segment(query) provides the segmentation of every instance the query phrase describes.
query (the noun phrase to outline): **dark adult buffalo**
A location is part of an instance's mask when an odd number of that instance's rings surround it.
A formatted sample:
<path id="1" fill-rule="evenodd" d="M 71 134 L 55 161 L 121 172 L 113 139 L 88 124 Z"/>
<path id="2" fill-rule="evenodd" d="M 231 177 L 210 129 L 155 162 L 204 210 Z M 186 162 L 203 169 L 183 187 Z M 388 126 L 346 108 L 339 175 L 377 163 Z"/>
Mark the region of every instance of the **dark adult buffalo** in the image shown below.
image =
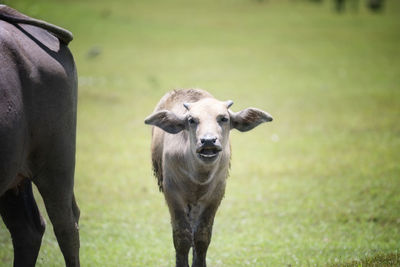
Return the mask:
<path id="1" fill-rule="evenodd" d="M 14 266 L 35 266 L 45 225 L 34 200 L 31 181 L 36 185 L 43 199 L 57 239 L 67 266 L 79 266 L 79 237 L 78 228 L 79 210 L 75 201 L 73 189 L 74 181 L 77 89 L 77 78 L 74 60 L 67 46 L 72 37 L 71 33 L 63 29 L 45 22 L 28 17 L 4 5 L 0 5 L 0 215 L 11 234 L 14 250 Z"/>
<path id="2" fill-rule="evenodd" d="M 176 252 L 176 267 L 188 267 L 188 252 L 193 246 L 193 267 L 205 267 L 207 250 L 210 243 L 214 218 L 225 191 L 225 186 L 230 164 L 231 149 L 229 139 L 230 129 L 236 129 L 245 133 L 262 123 L 272 121 L 272 117 L 267 113 L 257 108 L 248 108 L 236 113 L 230 110 L 233 101 L 219 101 L 206 91 L 195 89 L 173 91 L 168 93 L 160 100 L 154 112 L 145 120 L 146 124 L 154 125 L 152 136 L 152 155 L 153 169 L 158 181 L 158 185 L 163 192 L 170 212 L 173 231 L 173 240 Z"/>

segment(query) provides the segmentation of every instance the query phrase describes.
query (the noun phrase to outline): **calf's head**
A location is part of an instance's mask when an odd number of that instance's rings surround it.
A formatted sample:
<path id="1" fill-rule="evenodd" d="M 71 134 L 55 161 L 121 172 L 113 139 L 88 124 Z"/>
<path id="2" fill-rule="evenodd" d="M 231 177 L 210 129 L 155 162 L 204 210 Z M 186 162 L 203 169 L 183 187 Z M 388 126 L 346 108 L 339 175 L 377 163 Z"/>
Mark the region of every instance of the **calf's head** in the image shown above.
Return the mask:
<path id="1" fill-rule="evenodd" d="M 187 131 L 190 142 L 190 150 L 202 164 L 210 164 L 217 161 L 220 156 L 220 152 L 227 146 L 229 146 L 229 131 L 234 128 L 244 132 L 252 129 L 262 123 L 272 121 L 271 115 L 259 109 L 253 108 L 248 108 L 238 112 L 233 112 L 229 109 L 233 103 L 231 100 L 223 102 L 212 98 L 205 98 L 196 102 L 190 103 L 183 103 L 186 112 L 183 114 L 177 114 L 168 110 L 157 111 L 146 118 L 145 123 L 156 126 L 171 134 L 176 134 L 182 131 Z"/>

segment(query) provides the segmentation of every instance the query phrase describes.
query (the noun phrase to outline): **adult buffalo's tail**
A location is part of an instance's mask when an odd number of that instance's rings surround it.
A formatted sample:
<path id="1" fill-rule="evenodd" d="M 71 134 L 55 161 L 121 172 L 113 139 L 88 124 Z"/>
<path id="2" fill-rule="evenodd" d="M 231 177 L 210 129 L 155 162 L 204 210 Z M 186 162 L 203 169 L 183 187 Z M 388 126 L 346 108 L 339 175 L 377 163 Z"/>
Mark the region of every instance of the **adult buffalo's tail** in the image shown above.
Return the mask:
<path id="1" fill-rule="evenodd" d="M 32 18 L 21 13 L 16 10 L 5 5 L 0 5 L 0 20 L 6 21 L 10 23 L 18 23 L 27 24 L 39 27 L 44 29 L 48 31 L 57 37 L 61 41 L 66 45 L 74 39 L 72 33 L 67 30 L 57 26 L 44 21 Z"/>

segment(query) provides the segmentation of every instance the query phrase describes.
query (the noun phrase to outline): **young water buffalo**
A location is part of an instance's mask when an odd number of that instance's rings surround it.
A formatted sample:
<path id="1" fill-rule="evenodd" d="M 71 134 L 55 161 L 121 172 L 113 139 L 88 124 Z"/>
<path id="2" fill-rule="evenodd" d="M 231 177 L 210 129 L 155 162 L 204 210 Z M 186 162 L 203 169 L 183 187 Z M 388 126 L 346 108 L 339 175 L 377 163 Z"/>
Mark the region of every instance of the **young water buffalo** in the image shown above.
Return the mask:
<path id="1" fill-rule="evenodd" d="M 11 234 L 14 250 L 14 266 L 35 266 L 45 226 L 32 193 L 32 181 L 37 186 L 44 202 L 67 266 L 79 266 L 79 239 L 78 226 L 79 210 L 73 193 L 75 158 L 76 115 L 77 93 L 77 78 L 74 60 L 67 46 L 72 37 L 70 32 L 45 22 L 28 17 L 4 5 L 0 5 L 0 215 Z M 0 229 L 5 228 L 1 224 Z"/>
<path id="2" fill-rule="evenodd" d="M 158 184 L 165 197 L 170 212 L 173 231 L 173 239 L 176 252 L 176 267 L 188 266 L 188 254 L 191 246 L 193 249 L 193 266 L 206 266 L 206 254 L 210 242 L 214 217 L 225 191 L 225 181 L 228 175 L 231 154 L 229 139 L 229 133 L 231 129 L 235 128 L 242 132 L 249 131 L 261 123 L 272 121 L 272 117 L 264 111 L 254 108 L 249 108 L 236 113 L 228 109 L 234 103 L 230 101 L 224 102 L 217 100 L 209 93 L 201 90 L 190 89 L 174 91 L 166 94 L 159 102 L 153 114 L 146 118 L 145 123 L 155 126 L 152 133 L 152 160 L 154 172 L 158 180 Z"/>

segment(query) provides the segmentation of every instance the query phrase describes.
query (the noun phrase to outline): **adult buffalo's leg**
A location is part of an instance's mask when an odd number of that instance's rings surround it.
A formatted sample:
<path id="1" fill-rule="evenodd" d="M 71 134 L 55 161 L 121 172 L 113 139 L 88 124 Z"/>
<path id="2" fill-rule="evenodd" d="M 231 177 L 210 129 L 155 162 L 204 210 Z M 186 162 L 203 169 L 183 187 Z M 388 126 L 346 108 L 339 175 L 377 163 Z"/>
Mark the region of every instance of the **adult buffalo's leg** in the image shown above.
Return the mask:
<path id="1" fill-rule="evenodd" d="M 52 171 L 48 170 L 46 173 L 41 175 L 41 177 L 45 182 L 38 182 L 37 184 L 44 201 L 48 215 L 52 223 L 56 237 L 65 260 L 66 266 L 71 267 L 75 267 L 80 266 L 79 259 L 79 249 L 80 245 L 79 240 L 79 230 L 78 226 L 79 216 L 79 211 L 73 192 L 73 170 L 63 171 Z"/>
<path id="2" fill-rule="evenodd" d="M 165 192 L 166 199 L 169 209 L 171 217 L 172 230 L 173 234 L 173 239 L 176 255 L 176 267 L 188 267 L 188 257 L 189 251 L 192 245 L 192 233 L 187 211 L 186 211 L 184 206 L 178 201 L 175 199 L 170 199 L 167 192 Z"/>
<path id="3" fill-rule="evenodd" d="M 79 231 L 78 227 L 79 215 L 79 210 L 75 200 L 73 189 L 74 185 L 75 153 L 75 144 L 74 127 L 70 127 L 71 131 L 64 131 L 55 136 L 43 147 L 37 150 L 33 156 L 35 169 L 39 166 L 41 166 L 38 170 L 34 180 L 43 199 L 50 220 L 53 226 L 55 235 L 65 260 L 66 266 L 71 267 L 80 266 L 79 259 Z"/>
<path id="4" fill-rule="evenodd" d="M 79 259 L 79 229 L 78 225 L 79 217 L 79 210 L 75 201 L 74 192 L 75 153 L 76 135 L 76 90 L 73 88 L 64 88 L 62 82 L 59 87 L 54 86 L 53 90 L 43 92 L 42 98 L 48 97 L 49 93 L 54 93 L 51 105 L 41 106 L 41 113 L 48 115 L 47 121 L 44 121 L 41 127 L 45 127 L 47 131 L 38 131 L 42 134 L 37 136 L 35 142 L 39 145 L 31 152 L 32 167 L 35 178 L 33 181 L 37 186 L 42 197 L 50 220 L 53 226 L 55 235 L 65 260 L 66 266 L 71 267 L 80 266 Z M 53 111 L 48 113 L 47 109 Z"/>
<path id="5" fill-rule="evenodd" d="M 25 178 L 18 187 L 6 191 L 0 198 L 0 213 L 5 223 L 11 234 L 14 250 L 14 266 L 35 266 L 40 247 L 43 234 L 45 230 L 45 224 L 37 207 L 33 194 L 31 181 Z"/>
<path id="6" fill-rule="evenodd" d="M 193 232 L 193 245 L 194 243 L 193 252 L 193 262 L 192 267 L 206 267 L 206 256 L 207 250 L 211 240 L 212 230 L 214 219 L 218 207 L 219 201 L 218 203 L 214 203 L 203 210 L 198 219 L 197 223 L 194 227 Z"/>

